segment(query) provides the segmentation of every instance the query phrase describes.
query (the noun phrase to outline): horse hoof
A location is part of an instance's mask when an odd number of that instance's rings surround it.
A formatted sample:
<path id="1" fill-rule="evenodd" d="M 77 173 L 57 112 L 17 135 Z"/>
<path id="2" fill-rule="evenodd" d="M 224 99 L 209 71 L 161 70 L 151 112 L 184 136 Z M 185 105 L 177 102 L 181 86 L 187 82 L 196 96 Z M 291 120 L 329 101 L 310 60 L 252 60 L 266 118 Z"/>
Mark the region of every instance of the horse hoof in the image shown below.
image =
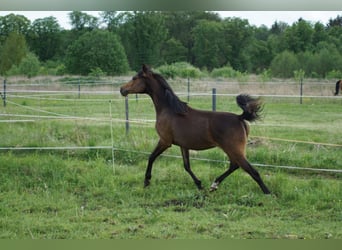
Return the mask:
<path id="1" fill-rule="evenodd" d="M 144 184 L 144 188 L 148 187 L 150 185 L 150 181 L 146 180 L 145 180 Z"/>
<path id="2" fill-rule="evenodd" d="M 210 192 L 216 191 L 218 188 L 219 183 L 218 182 L 214 182 L 214 184 L 213 182 L 210 188 Z"/>

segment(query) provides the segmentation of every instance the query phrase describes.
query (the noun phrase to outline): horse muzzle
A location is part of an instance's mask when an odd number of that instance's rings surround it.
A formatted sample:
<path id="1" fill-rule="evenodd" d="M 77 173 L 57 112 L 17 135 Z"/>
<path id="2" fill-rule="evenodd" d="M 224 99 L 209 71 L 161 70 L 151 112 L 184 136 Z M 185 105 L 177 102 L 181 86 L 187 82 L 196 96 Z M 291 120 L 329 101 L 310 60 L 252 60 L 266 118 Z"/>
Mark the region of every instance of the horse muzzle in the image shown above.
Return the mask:
<path id="1" fill-rule="evenodd" d="M 122 87 L 121 86 L 120 91 L 121 95 L 123 96 L 127 96 L 129 93 L 129 91 L 125 89 Z"/>

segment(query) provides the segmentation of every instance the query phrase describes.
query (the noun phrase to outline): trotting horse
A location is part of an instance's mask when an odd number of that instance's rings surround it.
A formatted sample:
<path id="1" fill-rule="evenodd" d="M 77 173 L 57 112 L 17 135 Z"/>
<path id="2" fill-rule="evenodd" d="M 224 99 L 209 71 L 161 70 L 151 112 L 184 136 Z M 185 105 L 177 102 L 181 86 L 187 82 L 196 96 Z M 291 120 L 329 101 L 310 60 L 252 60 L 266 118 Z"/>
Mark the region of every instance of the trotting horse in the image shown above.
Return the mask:
<path id="1" fill-rule="evenodd" d="M 239 95 L 236 99 L 239 106 L 244 111 L 241 115 L 225 112 L 213 112 L 193 109 L 177 97 L 166 81 L 162 76 L 151 71 L 148 66 L 143 65 L 141 70 L 127 83 L 121 87 L 120 91 L 123 96 L 134 93 L 144 93 L 150 96 L 154 104 L 156 115 L 156 129 L 159 135 L 159 142 L 149 157 L 145 177 L 144 184 L 146 188 L 150 183 L 153 163 L 157 157 L 173 144 L 179 146 L 181 150 L 185 170 L 190 174 L 198 189 L 202 189 L 201 181 L 195 176 L 190 167 L 189 154 L 189 150 L 203 150 L 215 147 L 220 147 L 228 156 L 230 160 L 230 168 L 220 176 L 215 179 L 211 186 L 210 191 L 216 190 L 221 182 L 228 176 L 240 167 L 246 171 L 258 184 L 265 194 L 271 193 L 264 183 L 259 174 L 246 159 L 245 152 L 249 127 L 246 120 L 251 122 L 257 120 L 260 116 L 262 105 L 259 99 L 255 99 L 247 95 Z"/>
<path id="2" fill-rule="evenodd" d="M 336 97 L 339 93 L 340 88 L 342 91 L 342 80 L 338 80 L 336 83 L 334 96 L 335 95 Z"/>

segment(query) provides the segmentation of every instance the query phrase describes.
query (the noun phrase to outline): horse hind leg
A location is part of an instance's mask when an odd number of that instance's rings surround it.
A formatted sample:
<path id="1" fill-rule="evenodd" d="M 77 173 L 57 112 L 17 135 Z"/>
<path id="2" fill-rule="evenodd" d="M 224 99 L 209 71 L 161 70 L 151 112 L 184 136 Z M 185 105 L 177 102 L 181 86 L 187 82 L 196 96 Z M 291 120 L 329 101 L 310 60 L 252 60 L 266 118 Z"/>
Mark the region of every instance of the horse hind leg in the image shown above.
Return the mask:
<path id="1" fill-rule="evenodd" d="M 340 80 L 336 82 L 335 91 L 334 95 L 337 96 L 339 93 L 340 87 L 342 90 L 342 83 L 341 85 L 342 80 Z"/>
<path id="2" fill-rule="evenodd" d="M 212 184 L 210 188 L 210 192 L 218 190 L 217 189 L 219 184 L 227 177 L 237 169 L 240 167 L 238 165 L 231 162 L 230 165 L 229 169 L 220 176 L 216 178 L 214 182 Z"/>
<path id="3" fill-rule="evenodd" d="M 261 178 L 261 177 L 257 170 L 253 168 L 249 162 L 244 158 L 243 158 L 238 162 L 239 166 L 245 170 L 258 184 L 264 193 L 265 194 L 270 194 L 270 192 L 268 188 L 266 186 Z"/>

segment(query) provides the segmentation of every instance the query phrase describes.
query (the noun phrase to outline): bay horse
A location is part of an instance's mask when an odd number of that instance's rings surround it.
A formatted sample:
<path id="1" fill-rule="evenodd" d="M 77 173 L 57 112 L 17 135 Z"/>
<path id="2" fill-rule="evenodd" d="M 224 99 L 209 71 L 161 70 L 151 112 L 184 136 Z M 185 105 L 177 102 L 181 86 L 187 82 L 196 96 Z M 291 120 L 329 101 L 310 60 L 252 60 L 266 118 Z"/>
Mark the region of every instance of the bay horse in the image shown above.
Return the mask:
<path id="1" fill-rule="evenodd" d="M 131 94 L 144 93 L 150 96 L 153 102 L 156 113 L 156 130 L 159 136 L 159 141 L 154 150 L 149 157 L 145 175 L 144 186 L 149 186 L 151 178 L 152 166 L 157 157 L 162 154 L 165 150 L 173 145 L 179 146 L 181 150 L 185 170 L 189 173 L 198 189 L 202 189 L 201 181 L 195 176 L 190 167 L 189 154 L 189 150 L 203 150 L 216 147 L 221 148 L 228 156 L 230 160 L 230 167 L 211 184 L 210 191 L 215 191 L 223 180 L 240 167 L 246 171 L 258 184 L 265 194 L 270 194 L 269 190 L 264 183 L 256 169 L 253 168 L 246 158 L 245 151 L 249 131 L 249 127 L 245 120 L 252 122 L 258 119 L 262 110 L 262 104 L 259 99 L 253 98 L 248 95 L 239 95 L 236 99 L 238 105 L 244 111 L 241 115 L 225 112 L 214 112 L 194 109 L 178 98 L 164 78 L 160 74 L 154 73 L 148 66 L 143 65 L 141 70 L 127 83 L 120 88 L 120 93 L 124 96 Z"/>
<path id="2" fill-rule="evenodd" d="M 335 95 L 336 97 L 339 93 L 340 88 L 342 91 L 342 80 L 338 80 L 336 83 L 334 96 Z"/>

